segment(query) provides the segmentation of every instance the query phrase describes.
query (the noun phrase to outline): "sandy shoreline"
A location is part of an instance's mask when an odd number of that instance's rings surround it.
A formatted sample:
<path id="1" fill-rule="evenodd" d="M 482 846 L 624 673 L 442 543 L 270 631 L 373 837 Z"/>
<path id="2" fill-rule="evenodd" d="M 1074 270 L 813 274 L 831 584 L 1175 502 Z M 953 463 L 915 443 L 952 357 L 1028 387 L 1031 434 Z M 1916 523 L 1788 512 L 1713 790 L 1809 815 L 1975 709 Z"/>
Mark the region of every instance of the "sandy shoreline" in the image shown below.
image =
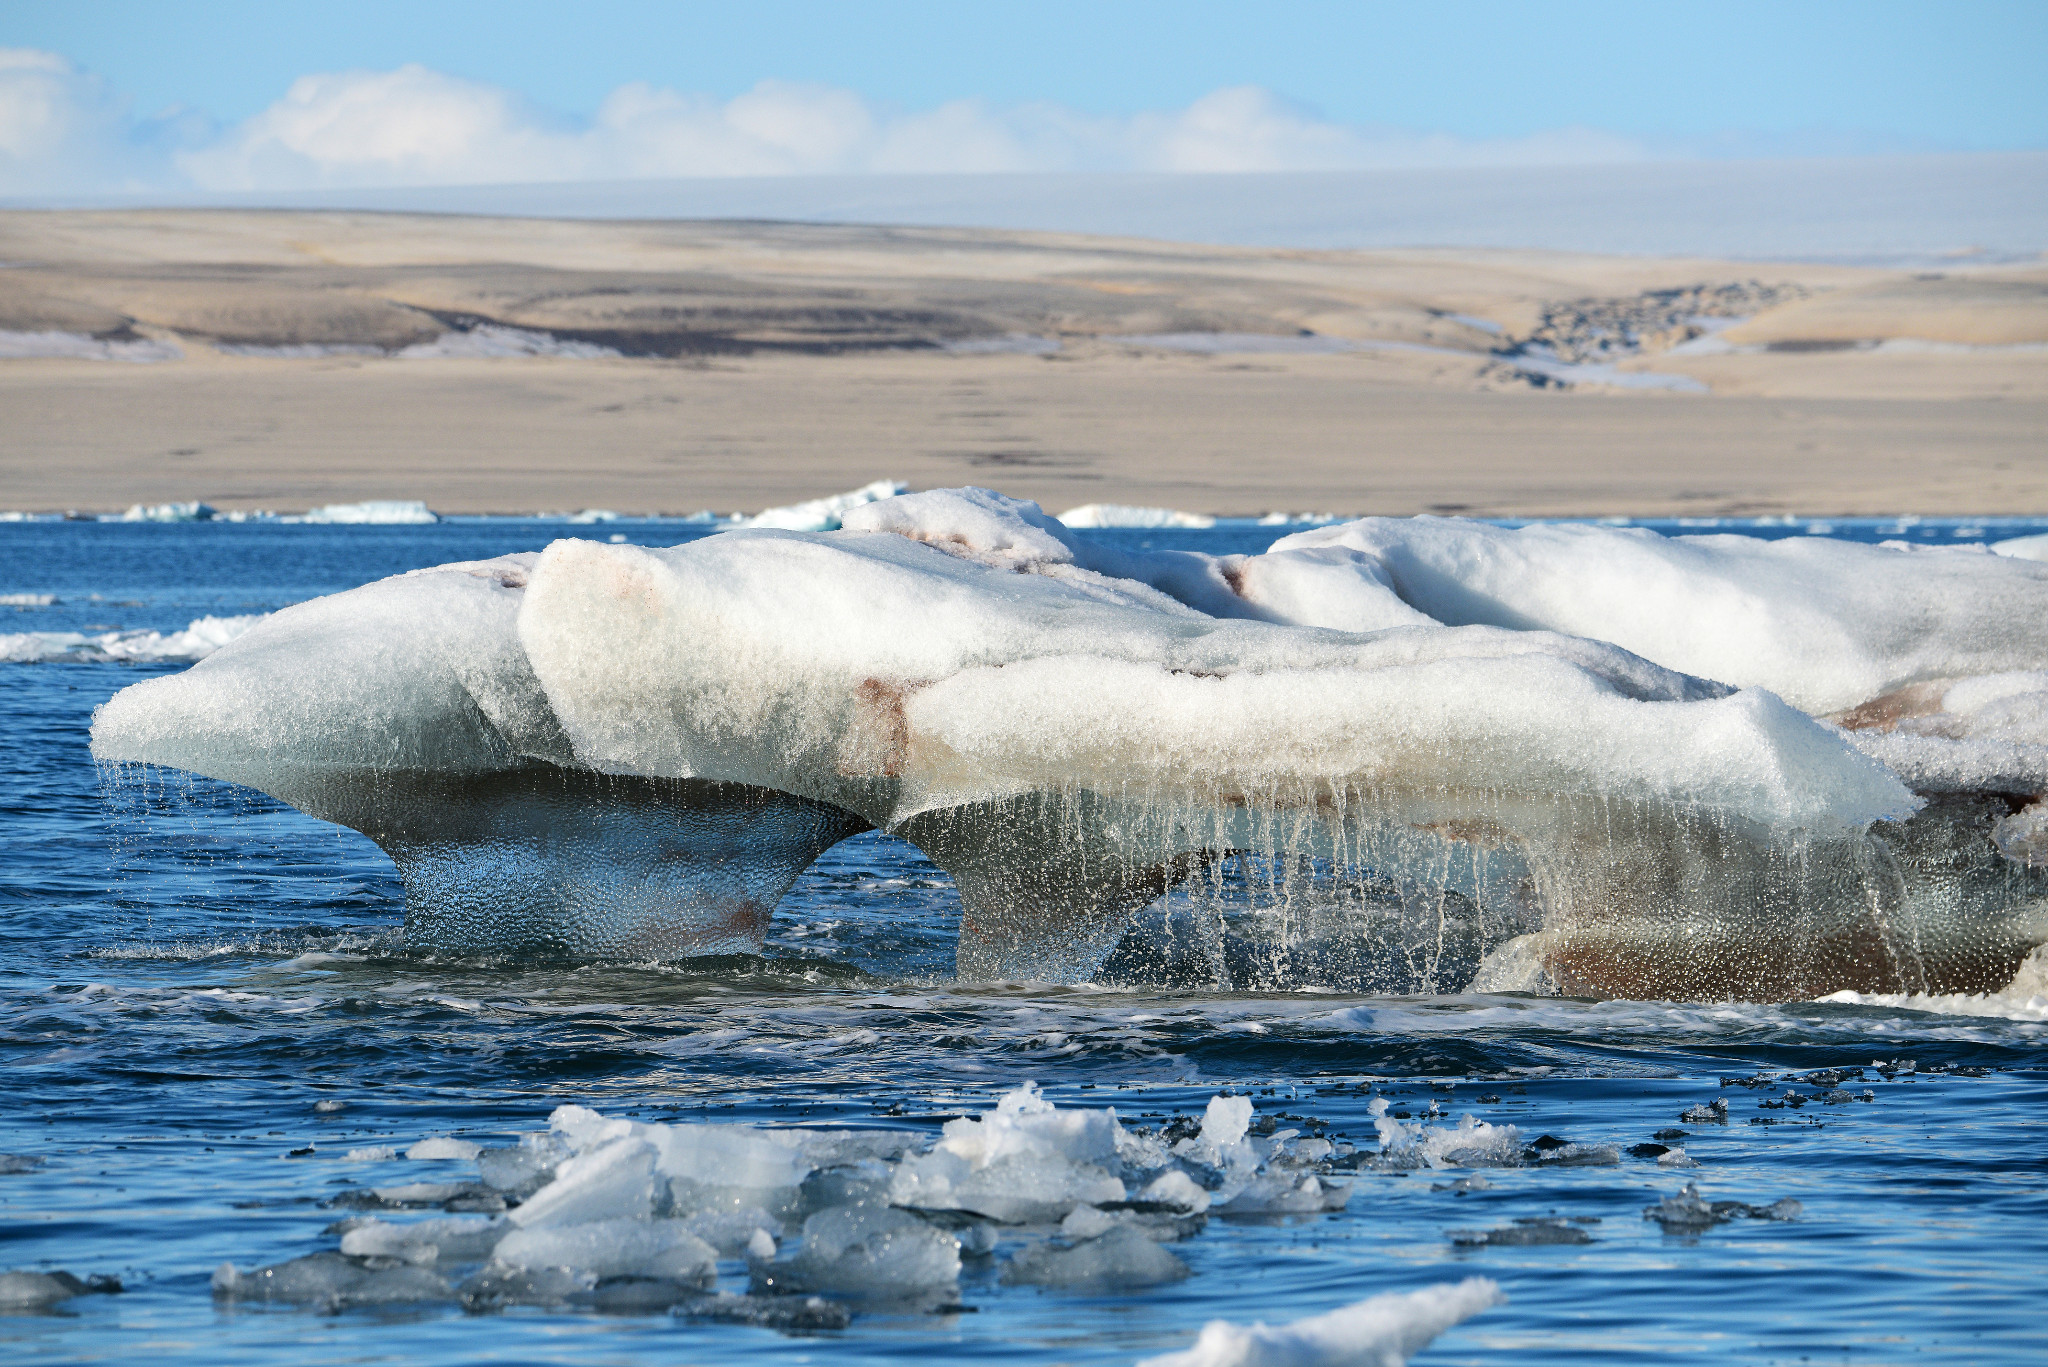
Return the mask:
<path id="1" fill-rule="evenodd" d="M 1248 516 L 1275 510 L 1506 515 L 2029 514 L 2048 510 L 2048 268 L 1939 273 L 1481 252 L 1274 252 L 1042 235 L 747 225 L 567 223 L 345 214 L 0 214 L 0 332 L 158 340 L 183 353 L 159 365 L 56 359 L 0 359 L 0 508 L 109 510 L 176 499 L 283 511 L 364 498 L 421 498 L 440 511 L 514 513 L 600 507 L 628 513 L 758 509 L 894 477 L 918 486 L 981 483 L 1058 508 L 1112 501 Z M 1666 290 L 1762 279 L 1778 301 L 1748 317 L 1711 319 L 1704 344 L 1687 322 L 1611 356 L 1607 380 L 1544 389 L 1505 352 L 1563 316 L 1569 345 L 1606 345 L 1591 322 Z M 635 354 L 415 360 L 309 351 L 417 346 L 483 324 Z M 1359 349 L 1332 354 L 1179 352 L 1117 340 L 1134 333 L 1253 333 L 1287 346 L 1305 330 Z M 1060 343 L 1051 355 L 946 352 L 1022 332 Z M 1643 379 L 1705 387 L 1706 394 L 1616 388 Z M 229 355 L 250 346 L 303 354 Z"/>

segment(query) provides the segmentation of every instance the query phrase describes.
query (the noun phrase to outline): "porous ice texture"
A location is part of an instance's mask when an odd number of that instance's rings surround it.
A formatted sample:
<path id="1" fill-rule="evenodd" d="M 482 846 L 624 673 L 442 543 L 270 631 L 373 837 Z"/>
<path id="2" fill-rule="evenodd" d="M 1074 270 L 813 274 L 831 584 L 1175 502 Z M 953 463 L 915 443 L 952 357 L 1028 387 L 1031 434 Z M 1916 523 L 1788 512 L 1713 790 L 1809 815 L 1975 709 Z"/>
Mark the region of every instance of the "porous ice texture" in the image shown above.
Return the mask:
<path id="1" fill-rule="evenodd" d="M 1399 1367 L 1450 1327 L 1506 1301 L 1495 1282 L 1484 1278 L 1470 1278 L 1458 1283 L 1442 1283 L 1413 1292 L 1382 1294 L 1324 1314 L 1273 1327 L 1260 1322 L 1245 1327 L 1220 1320 L 1207 1324 L 1191 1349 L 1145 1359 L 1139 1367 Z"/>
<path id="2" fill-rule="evenodd" d="M 976 489 L 887 497 L 842 510 L 843 532 L 735 531 L 664 550 L 562 539 L 543 552 L 418 572 L 282 611 L 188 673 L 124 690 L 98 714 L 93 743 L 101 759 L 172 765 L 247 784 L 369 833 L 392 852 L 408 884 L 408 936 L 432 948 L 659 958 L 757 947 L 777 897 L 819 851 L 854 830 L 881 825 L 922 846 L 960 888 L 963 977 L 1086 979 L 1169 889 L 1200 890 L 1240 855 L 1271 869 L 1268 902 L 1330 909 L 1307 919 L 1340 937 L 1379 917 L 1368 956 L 1405 955 L 1404 984 L 1451 991 L 1486 975 L 1485 957 L 1506 947 L 1554 986 L 1591 995 L 1806 997 L 1825 991 L 1994 987 L 2041 937 L 2010 904 L 1969 922 L 1986 951 L 1959 967 L 1921 947 L 1955 939 L 1902 921 L 1895 854 L 1870 832 L 1917 806 L 1893 772 L 1774 696 L 1673 672 L 1615 645 L 1511 624 L 1446 626 L 1405 599 L 1395 571 L 1341 538 L 1247 558 L 1092 548 L 1034 505 Z M 2027 563 L 1984 556 L 1905 558 L 1944 574 L 1946 561 Z"/>
<path id="3" fill-rule="evenodd" d="M 2039 668 L 2048 658 L 2048 567 L 2010 556 L 1927 554 L 1815 537 L 1771 541 L 1736 535 L 1664 537 L 1645 529 L 1554 523 L 1511 530 L 1461 519 L 1373 518 L 1297 533 L 1274 543 L 1273 556 L 1314 550 L 1355 555 L 1403 603 L 1441 623 L 1552 630 L 1613 643 L 1671 668 L 1747 687 L 1765 687 L 1810 713 L 1843 711 L 1913 681 Z M 1339 628 L 1353 624 L 1328 609 L 1298 619 Z"/>

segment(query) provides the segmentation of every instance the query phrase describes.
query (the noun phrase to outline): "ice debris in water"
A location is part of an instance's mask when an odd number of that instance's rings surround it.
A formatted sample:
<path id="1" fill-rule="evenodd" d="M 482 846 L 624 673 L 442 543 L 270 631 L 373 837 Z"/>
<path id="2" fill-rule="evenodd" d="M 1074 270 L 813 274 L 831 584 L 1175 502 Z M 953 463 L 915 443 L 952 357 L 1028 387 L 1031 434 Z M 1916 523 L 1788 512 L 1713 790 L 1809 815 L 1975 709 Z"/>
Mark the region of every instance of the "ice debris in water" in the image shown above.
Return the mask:
<path id="1" fill-rule="evenodd" d="M 118 1278 L 95 1274 L 83 1280 L 66 1271 L 45 1272 L 29 1270 L 0 1271 L 0 1308 L 19 1309 L 36 1309 L 53 1305 L 82 1294 L 115 1294 L 124 1290 Z"/>
<path id="2" fill-rule="evenodd" d="M 9 1175 L 29 1172 L 42 1166 L 46 1160 L 39 1155 L 0 1154 L 0 1175 Z"/>
<path id="3" fill-rule="evenodd" d="M 1334 1145 L 1290 1132 L 1256 1136 L 1250 1098 L 1221 1095 L 1210 1102 L 1199 1130 L 1169 1145 L 1161 1135 L 1124 1129 L 1113 1110 L 1056 1106 L 1027 1082 L 980 1115 L 955 1118 L 929 1143 L 899 1131 L 770 1130 L 739 1125 L 638 1123 L 572 1104 L 556 1108 L 547 1131 L 498 1148 L 442 1138 L 422 1140 L 411 1153 L 474 1160 L 481 1182 L 410 1183 L 340 1192 L 328 1204 L 360 1211 L 331 1227 L 340 1247 L 249 1272 L 223 1265 L 213 1284 L 222 1299 L 280 1301 L 328 1308 L 454 1298 L 475 1309 L 514 1305 L 574 1305 L 799 1325 L 831 1322 L 806 1296 L 951 1303 L 966 1261 L 996 1259 L 996 1283 L 1054 1288 L 1135 1288 L 1186 1278 L 1188 1265 L 1165 1245 L 1199 1234 L 1210 1214 L 1293 1217 L 1341 1207 L 1350 1184 L 1332 1176 Z M 718 1290 L 721 1264 L 747 1281 L 747 1295 Z M 435 1207 L 443 1213 L 410 1219 L 385 1214 Z"/>
<path id="4" fill-rule="evenodd" d="M 1453 1245 L 1461 1247 L 1582 1245 L 1594 1242 L 1593 1237 L 1576 1221 L 1555 1217 L 1528 1217 L 1518 1219 L 1509 1225 L 1488 1230 L 1452 1230 L 1447 1237 Z"/>
<path id="5" fill-rule="evenodd" d="M 1713 1123 L 1726 1123 L 1729 1109 L 1726 1098 L 1715 1098 L 1710 1101 L 1696 1104 L 1682 1113 L 1680 1119 L 1688 1123 L 1698 1124 Z"/>
<path id="6" fill-rule="evenodd" d="M 438 1160 L 442 1159 L 471 1160 L 476 1158 L 483 1147 L 478 1143 L 441 1136 L 433 1136 L 417 1142 L 406 1150 L 406 1157 L 411 1160 Z"/>
<path id="7" fill-rule="evenodd" d="M 953 878 L 963 905 L 957 964 L 963 978 L 1087 980 L 1164 894 L 1181 889 L 1213 923 L 1232 860 L 1264 860 L 1283 904 L 1333 910 L 1308 959 L 1352 954 L 1392 990 L 1560 990 L 1592 996 L 1784 999 L 1836 991 L 1996 991 L 2041 935 L 2028 910 L 2048 888 L 2048 824 L 2007 801 L 2048 786 L 2048 567 L 2003 556 L 1923 557 L 1856 547 L 1564 529 L 1509 533 L 1472 523 L 1374 519 L 1283 539 L 1262 556 L 1219 556 L 1101 546 L 1023 502 L 975 488 L 903 495 L 887 483 L 780 520 L 839 531 L 738 529 L 663 550 L 564 538 L 543 551 L 417 571 L 277 612 L 187 672 L 139 682 L 102 706 L 92 736 L 101 761 L 169 765 L 252 786 L 380 841 L 405 876 L 408 943 L 444 950 L 642 959 L 759 950 L 774 905 L 812 858 L 850 833 L 881 826 L 916 844 Z M 1229 954 L 1204 970 L 1228 985 Z"/>
<path id="8" fill-rule="evenodd" d="M 1445 1330 L 1506 1300 L 1495 1282 L 1484 1278 L 1470 1278 L 1458 1283 L 1442 1283 L 1411 1292 L 1378 1295 L 1328 1313 L 1273 1327 L 1260 1322 L 1245 1327 L 1220 1320 L 1207 1324 L 1191 1349 L 1145 1359 L 1138 1367 L 1400 1367 Z"/>
<path id="9" fill-rule="evenodd" d="M 357 1162 L 382 1162 L 396 1160 L 399 1156 L 398 1150 L 391 1146 L 364 1146 L 350 1148 L 344 1155 L 344 1161 Z"/>
<path id="10" fill-rule="evenodd" d="M 1707 1202 L 1695 1183 L 1687 1183 L 1682 1190 L 1644 1209 L 1644 1218 L 1658 1223 L 1668 1232 L 1685 1232 L 1703 1229 L 1738 1218 L 1786 1221 L 1796 1219 L 1803 1210 L 1802 1202 L 1787 1197 L 1763 1206 L 1730 1200 Z"/>

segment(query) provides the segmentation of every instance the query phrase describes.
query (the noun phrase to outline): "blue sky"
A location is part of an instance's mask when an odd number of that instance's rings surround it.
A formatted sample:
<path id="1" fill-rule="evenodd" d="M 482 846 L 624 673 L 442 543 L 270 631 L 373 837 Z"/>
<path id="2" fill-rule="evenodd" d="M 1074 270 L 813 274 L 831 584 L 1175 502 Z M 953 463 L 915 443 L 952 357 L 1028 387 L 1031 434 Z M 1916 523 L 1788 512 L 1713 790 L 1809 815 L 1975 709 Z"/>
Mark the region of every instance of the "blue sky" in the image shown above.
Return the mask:
<path id="1" fill-rule="evenodd" d="M 1652 157 L 2048 147 L 2048 2 L 1944 3 L 1430 3 L 980 3 L 871 0 L 866 4 L 434 3 L 364 0 L 343 4 L 0 1 L 0 47 L 27 51 L 0 92 L 0 189 L 178 180 L 218 185 L 370 183 L 584 176 L 886 170 L 1191 169 L 1607 160 Z"/>

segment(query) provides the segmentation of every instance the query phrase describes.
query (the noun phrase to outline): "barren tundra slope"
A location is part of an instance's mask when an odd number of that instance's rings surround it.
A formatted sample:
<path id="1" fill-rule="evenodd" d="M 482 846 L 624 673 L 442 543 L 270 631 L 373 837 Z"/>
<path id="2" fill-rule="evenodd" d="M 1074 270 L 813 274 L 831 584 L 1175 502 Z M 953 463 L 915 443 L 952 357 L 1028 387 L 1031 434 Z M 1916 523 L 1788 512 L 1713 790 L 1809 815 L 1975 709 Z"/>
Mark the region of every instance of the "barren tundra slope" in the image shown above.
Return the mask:
<path id="1" fill-rule="evenodd" d="M 1164 504 L 1217 512 L 1466 510 L 1495 513 L 2048 512 L 2048 266 L 1923 271 L 1482 251 L 1279 251 L 1033 233 L 721 222 L 599 222 L 343 213 L 128 211 L 0 214 L 0 507 L 54 509 L 198 498 L 220 507 L 289 507 L 362 497 L 420 497 L 449 512 L 602 506 L 638 512 L 757 507 L 891 475 L 920 485 L 987 482 L 1059 507 L 1096 500 Z"/>

